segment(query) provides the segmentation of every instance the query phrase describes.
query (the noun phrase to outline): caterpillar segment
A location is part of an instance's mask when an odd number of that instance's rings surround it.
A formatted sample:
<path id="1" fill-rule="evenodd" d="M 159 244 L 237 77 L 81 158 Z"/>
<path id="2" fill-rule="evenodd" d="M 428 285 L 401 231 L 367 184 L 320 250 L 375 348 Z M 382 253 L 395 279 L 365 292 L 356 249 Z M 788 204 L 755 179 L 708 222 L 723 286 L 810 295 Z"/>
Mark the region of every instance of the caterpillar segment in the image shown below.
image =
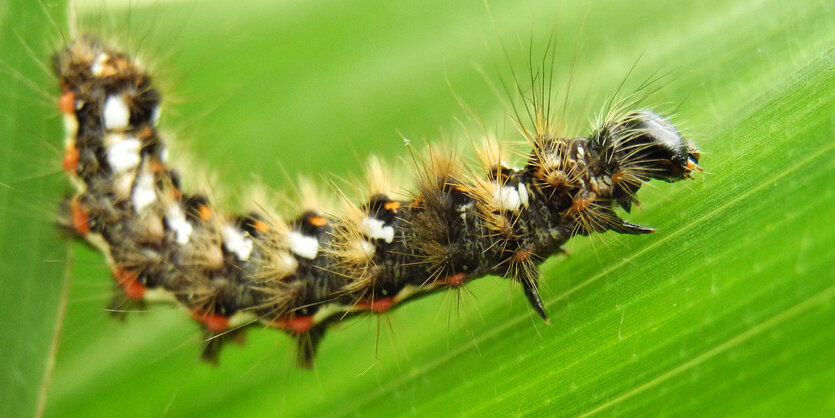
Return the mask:
<path id="1" fill-rule="evenodd" d="M 331 324 L 355 315 L 386 312 L 402 303 L 488 275 L 503 276 L 520 285 L 536 314 L 547 320 L 546 309 L 538 293 L 539 263 L 561 250 L 561 246 L 573 236 L 611 230 L 623 234 L 644 234 L 654 230 L 622 220 L 612 209 L 619 205 L 628 212 L 642 183 L 654 179 L 672 182 L 687 178 L 698 168 L 699 152 L 668 120 L 649 110 L 621 112 L 607 119 L 587 137 L 565 138 L 550 134 L 547 122 L 537 123 L 527 139 L 533 148 L 522 168 L 507 166 L 491 142 L 479 154 L 480 168 L 468 169 L 454 154 L 437 146 L 416 158 L 415 192 L 409 199 L 398 195 L 389 175 L 375 159 L 370 165 L 367 200 L 358 206 L 345 198 L 342 216 L 326 217 L 308 195 L 301 215 L 287 222 L 260 204 L 244 215 L 225 215 L 206 196 L 182 190 L 176 169 L 168 166 L 166 143 L 156 128 L 160 112 L 160 95 L 149 76 L 134 59 L 91 37 L 81 37 L 56 54 L 53 60 L 61 91 L 58 102 L 66 128 L 64 167 L 79 188 L 66 206 L 65 222 L 82 238 L 96 245 L 106 256 L 118 289 L 110 308 L 119 313 L 148 302 L 173 301 L 198 322 L 208 337 L 203 357 L 214 362 L 224 341 L 241 339 L 246 328 L 257 324 L 282 330 L 297 340 L 299 365 L 312 367 L 318 346 Z"/>

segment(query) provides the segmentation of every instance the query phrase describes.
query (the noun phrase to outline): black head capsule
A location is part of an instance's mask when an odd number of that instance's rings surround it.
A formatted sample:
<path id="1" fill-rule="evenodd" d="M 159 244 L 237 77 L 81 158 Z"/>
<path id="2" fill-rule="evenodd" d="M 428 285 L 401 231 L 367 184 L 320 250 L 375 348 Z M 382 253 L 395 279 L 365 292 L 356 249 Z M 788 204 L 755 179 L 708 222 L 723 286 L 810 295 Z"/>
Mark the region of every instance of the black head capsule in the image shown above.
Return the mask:
<path id="1" fill-rule="evenodd" d="M 594 140 L 599 141 L 604 150 L 605 160 L 609 162 L 611 172 L 624 171 L 642 181 L 654 179 L 672 182 L 688 178 L 693 170 L 702 170 L 697 164 L 700 154 L 694 143 L 684 138 L 673 124 L 667 119 L 650 110 L 637 110 L 607 124 L 604 128 L 593 135 Z"/>
<path id="2" fill-rule="evenodd" d="M 682 137 L 677 128 L 667 119 L 649 110 L 642 110 L 629 115 L 634 118 L 633 129 L 643 134 L 638 136 L 639 140 L 646 144 L 646 154 L 648 160 L 654 160 L 657 164 L 652 177 L 670 182 L 676 181 L 690 176 L 690 172 L 695 169 L 701 170 L 698 164 L 700 154 L 694 143 Z"/>

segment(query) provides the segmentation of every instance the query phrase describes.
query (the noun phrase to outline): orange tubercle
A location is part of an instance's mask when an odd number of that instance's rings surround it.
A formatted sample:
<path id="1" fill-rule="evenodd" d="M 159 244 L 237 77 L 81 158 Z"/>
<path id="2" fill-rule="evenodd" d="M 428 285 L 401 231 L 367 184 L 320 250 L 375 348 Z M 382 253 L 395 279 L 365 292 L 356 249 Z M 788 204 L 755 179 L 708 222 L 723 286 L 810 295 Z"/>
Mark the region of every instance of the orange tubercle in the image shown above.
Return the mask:
<path id="1" fill-rule="evenodd" d="M 212 216 L 212 211 L 210 207 L 206 205 L 201 205 L 198 209 L 199 214 L 200 218 L 204 221 L 208 221 Z"/>
<path id="2" fill-rule="evenodd" d="M 154 132 L 153 129 L 150 128 L 146 126 L 146 127 L 142 128 L 138 134 L 138 136 L 142 139 L 147 139 L 151 138 Z"/>
<path id="3" fill-rule="evenodd" d="M 323 226 L 327 224 L 327 219 L 323 217 L 319 216 L 312 216 L 314 217 L 310 217 L 308 221 L 311 225 L 319 227 Z"/>
<path id="4" fill-rule="evenodd" d="M 313 324 L 313 316 L 300 316 L 287 320 L 278 320 L 273 323 L 275 327 L 282 329 L 294 332 L 299 334 L 307 332 L 312 328 Z"/>
<path id="5" fill-rule="evenodd" d="M 596 197 L 590 196 L 588 197 L 576 197 L 573 201 L 570 210 L 574 212 L 581 212 L 587 209 L 594 201 Z"/>
<path id="6" fill-rule="evenodd" d="M 224 332 L 228 328 L 229 318 L 225 316 L 212 313 L 207 313 L 200 309 L 191 311 L 190 316 L 195 320 L 204 324 L 208 330 L 214 333 Z"/>
<path id="7" fill-rule="evenodd" d="M 64 170 L 69 173 L 75 173 L 79 162 L 80 156 L 79 150 L 73 145 L 68 145 L 66 148 L 65 153 L 62 160 L 62 165 Z"/>
<path id="8" fill-rule="evenodd" d="M 449 276 L 439 281 L 442 283 L 452 287 L 459 287 L 463 285 L 466 278 L 466 273 L 457 273 Z"/>
<path id="9" fill-rule="evenodd" d="M 59 110 L 63 113 L 69 114 L 73 114 L 75 110 L 75 96 L 74 92 L 70 91 L 66 91 L 59 97 L 58 102 L 58 106 Z"/>
<path id="10" fill-rule="evenodd" d="M 401 203 L 396 201 L 390 201 L 384 204 L 384 209 L 388 210 L 395 211 L 401 208 Z"/>
<path id="11" fill-rule="evenodd" d="M 141 300 L 144 296 L 146 289 L 142 284 L 137 281 L 133 281 L 123 286 L 124 293 L 129 299 L 136 300 Z"/>
<path id="12" fill-rule="evenodd" d="M 360 302 L 354 305 L 355 307 L 361 310 L 370 310 L 375 313 L 380 313 L 384 312 L 388 310 L 395 304 L 393 297 L 387 297 L 383 298 L 380 298 L 369 301 Z"/>
<path id="13" fill-rule="evenodd" d="M 156 174 L 161 173 L 165 170 L 165 166 L 163 163 L 156 159 L 151 159 L 151 171 Z"/>
<path id="14" fill-rule="evenodd" d="M 422 195 L 418 195 L 416 198 L 409 203 L 409 208 L 412 209 L 419 208 L 422 203 L 423 199 Z"/>
<path id="15" fill-rule="evenodd" d="M 521 249 L 517 250 L 512 254 L 511 259 L 516 262 L 521 262 L 526 260 L 530 258 L 534 255 L 533 250 L 533 246 L 529 244 L 525 249 Z"/>
<path id="16" fill-rule="evenodd" d="M 263 232 L 268 232 L 270 229 L 268 225 L 263 222 L 259 221 L 255 221 L 254 223 L 253 221 L 253 227 L 256 231 Z"/>
<path id="17" fill-rule="evenodd" d="M 146 288 L 143 284 L 139 282 L 137 273 L 126 269 L 122 269 L 114 268 L 112 273 L 118 284 L 122 287 L 126 297 L 133 300 L 140 300 L 143 298 Z"/>
<path id="18" fill-rule="evenodd" d="M 77 199 L 73 199 L 70 204 L 71 214 L 71 222 L 73 227 L 77 233 L 83 236 L 87 235 L 90 231 L 88 212 L 82 208 L 81 203 Z"/>

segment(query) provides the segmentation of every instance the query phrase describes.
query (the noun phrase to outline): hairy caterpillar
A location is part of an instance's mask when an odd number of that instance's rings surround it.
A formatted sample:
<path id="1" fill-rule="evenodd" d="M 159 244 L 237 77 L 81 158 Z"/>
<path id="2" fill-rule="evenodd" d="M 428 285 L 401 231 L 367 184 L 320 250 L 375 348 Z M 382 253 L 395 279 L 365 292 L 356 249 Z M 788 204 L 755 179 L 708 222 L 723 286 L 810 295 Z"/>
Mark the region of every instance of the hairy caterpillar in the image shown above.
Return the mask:
<path id="1" fill-rule="evenodd" d="M 5 47 L 25 39 L 32 51 L 5 49 L 0 64 L 13 67 L 47 96 L 4 76 L 3 146 L 4 164 L 0 191 L 13 202 L 4 228 L 3 289 L 4 416 L 24 416 L 22 384 L 39 385 L 22 354 L 36 346 L 49 348 L 49 332 L 58 329 L 61 338 L 44 408 L 46 415 L 364 415 L 565 415 L 634 414 L 638 411 L 826 411 L 832 371 L 830 358 L 832 310 L 830 192 L 823 185 L 831 171 L 832 38 L 824 3 L 785 4 L 771 1 L 736 4 L 712 2 L 676 7 L 651 1 L 625 5 L 615 2 L 575 3 L 590 17 L 583 32 L 577 8 L 546 14 L 530 2 L 511 5 L 519 14 L 545 16 L 537 22 L 496 9 L 502 0 L 488 2 L 498 19 L 515 19 L 517 24 L 492 31 L 482 8 L 471 7 L 462 23 L 434 10 L 431 30 L 423 30 L 418 16 L 374 5 L 374 23 L 397 22 L 390 31 L 407 30 L 418 42 L 388 34 L 368 37 L 369 20 L 320 12 L 307 19 L 263 12 L 232 29 L 199 17 L 188 20 L 165 11 L 151 13 L 204 29 L 192 35 L 144 40 L 148 31 L 121 23 L 115 32 L 82 26 L 143 60 L 163 94 L 161 128 L 174 156 L 190 155 L 211 165 L 215 184 L 204 188 L 192 167 L 172 161 L 184 178 L 183 190 L 209 192 L 213 203 L 231 213 L 247 213 L 224 201 L 228 186 L 245 188 L 254 174 L 288 194 L 287 173 L 352 175 L 372 151 L 390 161 L 403 152 L 402 135 L 419 145 L 423 135 L 463 142 L 482 133 L 479 127 L 459 134 L 456 119 L 471 108 L 507 147 L 515 138 L 503 92 L 489 88 L 514 65 L 523 79 L 527 43 L 544 47 L 547 28 L 558 27 L 560 45 L 552 92 L 571 87 L 564 136 L 589 134 L 582 122 L 608 99 L 638 55 L 645 51 L 622 92 L 657 68 L 673 72 L 668 83 L 645 102 L 694 139 L 714 173 L 688 182 L 646 184 L 638 194 L 643 207 L 622 218 L 659 228 L 655 234 L 634 237 L 610 233 L 572 238 L 565 247 L 571 256 L 556 255 L 541 265 L 540 292 L 553 324 L 545 326 L 529 307 L 518 285 L 494 275 L 389 311 L 337 323 L 319 349 L 315 371 L 292 368 L 293 339 L 269 327 L 248 328 L 245 345 L 225 346 L 217 368 L 194 361 L 201 338 L 197 325 L 175 305 L 155 305 L 115 322 L 104 311 L 113 288 L 104 256 L 56 235 L 52 219 L 67 187 L 54 76 L 35 67 L 54 53 L 59 38 L 48 25 L 31 28 L 32 20 L 12 19 L 2 28 Z M 357 37 L 336 41 L 329 50 L 306 45 L 315 36 L 349 20 Z M 585 44 L 574 61 L 566 35 L 576 34 Z M 419 63 L 419 70 L 403 64 L 399 76 L 377 63 Z M 268 206 L 293 219 L 292 203 Z M 43 178 L 56 185 L 50 191 L 37 187 Z M 262 95 L 230 86 L 255 85 Z M 305 151 L 291 145 L 294 140 L 314 145 Z M 508 47 L 510 57 L 497 48 L 496 36 Z M 143 21 L 134 1 L 132 23 Z M 356 82 L 363 71 L 377 83 Z M 241 59 L 255 51 L 261 64 Z M 471 105 L 462 111 L 452 94 Z M 162 23 L 153 23 L 152 34 L 164 32 Z M 35 317 L 54 319 L 40 328 Z M 235 48 L 217 48 L 228 37 Z M 289 48 L 283 39 L 305 40 Z M 257 30 L 268 24 L 274 37 Z M 28 361 L 43 364 L 45 353 Z M 208 64 L 188 57 L 209 56 Z M 36 257 L 16 248 L 39 250 Z M 352 10 L 368 3 L 348 2 Z M 57 250 L 44 253 L 45 242 Z M 63 283 L 70 289 L 58 298 Z"/>
<path id="2" fill-rule="evenodd" d="M 489 144 L 480 156 L 481 168 L 467 168 L 438 147 L 419 158 L 416 192 L 408 201 L 397 198 L 378 164 L 371 164 L 368 200 L 358 205 L 345 200 L 345 210 L 339 217 L 331 217 L 311 207 L 297 218 L 286 222 L 266 207 L 233 217 L 219 213 L 205 196 L 181 190 L 177 173 L 166 164 L 166 146 L 156 129 L 160 98 L 149 77 L 129 56 L 91 37 L 81 37 L 54 56 L 54 68 L 61 86 L 60 106 L 67 132 L 63 165 L 79 185 L 79 194 L 66 203 L 67 224 L 105 253 L 121 291 L 114 301 L 114 307 L 166 299 L 181 305 L 211 336 L 203 358 L 214 360 L 222 343 L 255 323 L 281 329 L 297 338 L 299 364 L 311 367 L 317 347 L 330 324 L 353 315 L 384 312 L 399 304 L 494 273 L 518 282 L 535 312 L 548 319 L 538 293 L 538 264 L 556 252 L 571 236 L 610 231 L 640 235 L 654 230 L 630 223 L 615 215 L 614 205 L 629 211 L 641 184 L 654 178 L 671 182 L 686 178 L 698 167 L 699 153 L 694 144 L 684 139 L 668 120 L 649 110 L 615 109 L 587 137 L 563 138 L 553 133 L 551 115 L 541 99 L 531 98 L 533 127 L 520 126 L 532 149 L 523 168 L 508 167 Z"/>

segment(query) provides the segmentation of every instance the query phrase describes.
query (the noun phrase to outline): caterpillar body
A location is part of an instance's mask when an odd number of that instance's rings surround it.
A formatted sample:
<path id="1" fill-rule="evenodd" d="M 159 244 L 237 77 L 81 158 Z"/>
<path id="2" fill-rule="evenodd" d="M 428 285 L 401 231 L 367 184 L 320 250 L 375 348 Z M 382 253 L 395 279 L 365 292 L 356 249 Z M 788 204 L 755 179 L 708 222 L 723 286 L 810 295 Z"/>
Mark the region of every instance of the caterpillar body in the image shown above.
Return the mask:
<path id="1" fill-rule="evenodd" d="M 534 100 L 532 128 L 520 123 L 522 133 L 532 149 L 523 168 L 508 166 L 493 146 L 486 146 L 477 169 L 462 165 L 455 156 L 436 146 L 416 158 L 415 193 L 404 200 L 384 180 L 386 174 L 377 161 L 371 163 L 366 201 L 358 205 L 345 198 L 343 211 L 338 217 L 309 206 L 296 218 L 286 222 L 269 208 L 256 205 L 251 212 L 229 216 L 218 211 L 207 196 L 182 190 L 178 172 L 168 164 L 166 143 L 157 129 L 161 97 L 150 77 L 133 58 L 93 37 L 80 37 L 54 55 L 53 64 L 61 90 L 58 105 L 64 119 L 66 133 L 63 166 L 78 186 L 78 193 L 65 203 L 63 222 L 105 254 L 119 290 L 110 305 L 117 308 L 163 300 L 176 303 L 189 313 L 209 336 L 203 358 L 214 362 L 223 343 L 257 324 L 283 330 L 297 340 L 299 365 L 311 368 L 319 344 L 331 324 L 354 315 L 384 312 L 401 304 L 441 290 L 458 287 L 485 275 L 499 275 L 519 284 L 535 313 L 548 320 L 538 289 L 538 264 L 557 252 L 572 236 L 611 231 L 627 234 L 645 234 L 654 230 L 622 219 L 613 211 L 617 205 L 629 212 L 643 183 L 653 179 L 672 182 L 691 177 L 692 170 L 699 170 L 699 150 L 665 118 L 652 111 L 621 109 L 610 113 L 587 137 L 563 138 L 553 132 L 549 114 Z"/>

